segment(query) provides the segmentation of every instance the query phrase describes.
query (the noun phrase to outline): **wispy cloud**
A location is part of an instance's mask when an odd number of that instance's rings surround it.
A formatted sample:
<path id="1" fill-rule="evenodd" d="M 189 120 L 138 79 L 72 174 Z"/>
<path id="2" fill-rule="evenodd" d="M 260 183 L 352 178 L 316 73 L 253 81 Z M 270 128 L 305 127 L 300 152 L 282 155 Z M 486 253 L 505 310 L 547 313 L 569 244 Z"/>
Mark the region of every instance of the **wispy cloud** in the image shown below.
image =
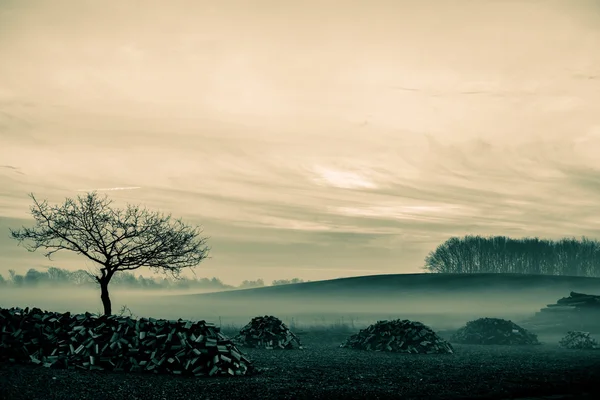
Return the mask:
<path id="1" fill-rule="evenodd" d="M 2 168 L 6 169 L 11 170 L 12 173 L 21 174 L 22 176 L 23 172 L 17 167 L 16 167 L 9 165 L 0 165 L 0 168 Z"/>
<path id="2" fill-rule="evenodd" d="M 130 190 L 141 189 L 141 187 L 114 187 L 112 188 L 106 188 L 86 189 L 78 189 L 75 191 L 82 192 L 87 192 L 102 191 L 106 191 L 125 190 Z"/>
<path id="3" fill-rule="evenodd" d="M 361 273 L 368 271 L 418 272 L 425 254 L 451 235 L 482 234 L 533 235 L 555 237 L 578 235 L 600 236 L 597 206 L 600 199 L 600 124 L 598 113 L 600 77 L 600 12 L 591 2 L 528 1 L 524 2 L 382 2 L 380 7 L 356 4 L 340 7 L 325 2 L 290 3 L 261 14 L 245 3 L 204 7 L 203 3 L 176 1 L 142 9 L 127 2 L 104 4 L 58 0 L 51 4 L 11 2 L 1 4 L 0 74 L 0 218 L 22 221 L 28 218 L 29 192 L 59 203 L 76 191 L 108 191 L 117 202 L 143 203 L 203 225 L 211 239 L 212 257 L 205 267 L 218 269 L 226 279 L 326 278 L 346 270 Z M 23 253 L 23 268 L 41 260 Z M 432 26 L 432 15 L 445 15 Z M 0 241 L 1 250 L 15 244 Z M 409 16 L 398 24 L 398 15 Z"/>

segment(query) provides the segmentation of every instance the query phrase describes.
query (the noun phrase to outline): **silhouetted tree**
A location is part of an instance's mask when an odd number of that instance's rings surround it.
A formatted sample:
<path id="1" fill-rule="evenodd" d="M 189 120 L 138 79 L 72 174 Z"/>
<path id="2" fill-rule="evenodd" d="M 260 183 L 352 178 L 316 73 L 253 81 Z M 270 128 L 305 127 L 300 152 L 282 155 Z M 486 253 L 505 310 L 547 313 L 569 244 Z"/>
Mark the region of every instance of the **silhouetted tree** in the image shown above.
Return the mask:
<path id="1" fill-rule="evenodd" d="M 294 278 L 290 280 L 283 279 L 281 280 L 273 280 L 272 283 L 273 286 L 281 285 L 294 284 L 298 283 L 302 283 L 305 282 L 301 279 L 297 278 Z"/>
<path id="2" fill-rule="evenodd" d="M 134 274 L 130 272 L 123 272 L 120 274 L 116 275 L 113 279 L 113 284 L 116 285 L 128 287 L 133 287 L 137 286 L 137 281 Z"/>
<path id="3" fill-rule="evenodd" d="M 187 278 L 183 277 L 174 279 L 153 277 L 145 277 L 140 274 L 136 277 L 133 273 L 123 272 L 114 276 L 110 283 L 112 287 L 126 287 L 127 289 L 154 290 L 160 289 L 164 290 L 197 289 L 233 289 L 237 287 L 223 283 L 219 278 Z M 98 285 L 95 277 L 84 270 L 71 271 L 55 267 L 48 267 L 44 272 L 32 268 L 24 275 L 20 275 L 12 271 L 10 280 L 5 280 L 5 285 L 11 285 L 29 287 L 39 284 L 44 284 L 54 286 L 65 285 L 83 287 Z M 243 281 L 237 288 L 265 287 L 263 279 Z M 282 280 L 285 284 L 302 282 L 297 278 L 290 280 Z M 3 278 L 0 274 L 0 286 Z"/>
<path id="4" fill-rule="evenodd" d="M 96 276 L 92 275 L 86 271 L 82 270 L 75 270 L 70 275 L 70 281 L 74 283 L 75 285 L 80 286 L 91 286 L 95 284 L 99 283 Z"/>
<path id="5" fill-rule="evenodd" d="M 44 281 L 44 276 L 45 274 L 41 272 L 34 269 L 29 269 L 24 277 L 24 285 L 30 286 L 34 286 Z"/>
<path id="6" fill-rule="evenodd" d="M 246 288 L 251 288 L 264 287 L 265 285 L 263 279 L 258 279 L 253 281 L 251 280 L 245 280 L 240 284 L 239 288 L 245 289 Z"/>
<path id="7" fill-rule="evenodd" d="M 430 272 L 451 273 L 512 273 L 587 276 L 600 276 L 600 242 L 584 238 L 577 240 L 573 238 L 566 238 L 556 241 L 534 238 L 513 239 L 502 236 L 489 237 L 473 236 L 469 235 L 462 238 L 454 237 L 449 239 L 427 255 L 424 268 Z"/>
<path id="8" fill-rule="evenodd" d="M 16 273 L 13 269 L 9 270 L 9 273 L 11 281 L 15 286 L 22 286 L 24 282 L 24 277 L 20 275 L 16 274 Z"/>
<path id="9" fill-rule="evenodd" d="M 0 286 L 3 286 L 7 284 L 6 280 L 5 279 L 2 275 L 1 273 L 0 275 Z"/>
<path id="10" fill-rule="evenodd" d="M 70 278 L 71 272 L 66 270 L 54 267 L 50 267 L 47 271 L 48 281 L 53 284 L 66 284 L 70 282 Z"/>
<path id="11" fill-rule="evenodd" d="M 112 307 L 107 285 L 116 273 L 145 267 L 178 277 L 182 269 L 194 267 L 207 257 L 209 249 L 205 245 L 206 239 L 200 237 L 200 229 L 187 226 L 180 220 L 171 221 L 171 216 L 149 211 L 129 204 L 125 210 L 111 208 L 112 201 L 105 197 L 101 199 L 95 191 L 83 197 L 79 195 L 76 200 L 67 198 L 62 206 L 49 206 L 47 201 L 40 202 L 31 194 L 34 204 L 31 208 L 31 213 L 37 224 L 32 228 L 23 227 L 16 231 L 11 230 L 12 238 L 25 245 L 28 250 L 33 252 L 40 248 L 48 250 L 44 255 L 50 259 L 51 255 L 62 250 L 66 250 L 81 254 L 100 265 L 99 274 L 94 277 L 99 285 L 105 315 L 112 315 Z"/>

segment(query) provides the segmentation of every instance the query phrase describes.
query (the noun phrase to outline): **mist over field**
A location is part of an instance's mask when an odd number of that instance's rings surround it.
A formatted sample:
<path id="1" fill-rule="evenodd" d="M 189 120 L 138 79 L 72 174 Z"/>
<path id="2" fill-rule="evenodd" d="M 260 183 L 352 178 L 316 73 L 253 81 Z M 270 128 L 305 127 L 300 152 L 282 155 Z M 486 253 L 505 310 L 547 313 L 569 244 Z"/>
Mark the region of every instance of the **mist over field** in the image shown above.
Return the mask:
<path id="1" fill-rule="evenodd" d="M 225 326 L 242 327 L 254 316 L 273 315 L 298 328 L 327 328 L 343 326 L 351 330 L 365 327 L 381 319 L 406 319 L 417 320 L 430 325 L 435 329 L 456 329 L 470 320 L 485 317 L 507 318 L 519 321 L 528 319 L 541 309 L 574 291 L 600 295 L 600 279 L 579 277 L 479 274 L 410 274 L 353 278 L 250 289 L 217 291 L 143 290 L 111 289 L 114 313 L 119 314 L 123 306 L 128 306 L 123 315 L 172 319 L 202 319 Z M 98 313 L 102 308 L 97 288 L 61 289 L 45 286 L 34 288 L 3 289 L 0 293 L 0 306 L 39 307 L 55 311 L 87 312 Z"/>

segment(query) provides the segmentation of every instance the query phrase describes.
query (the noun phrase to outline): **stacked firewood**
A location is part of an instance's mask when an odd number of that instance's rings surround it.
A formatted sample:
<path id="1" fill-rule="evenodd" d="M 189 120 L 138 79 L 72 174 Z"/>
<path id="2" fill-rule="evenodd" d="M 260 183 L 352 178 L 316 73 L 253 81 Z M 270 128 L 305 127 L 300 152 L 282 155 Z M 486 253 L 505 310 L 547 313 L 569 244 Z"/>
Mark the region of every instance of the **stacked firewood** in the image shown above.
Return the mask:
<path id="1" fill-rule="evenodd" d="M 398 319 L 389 321 L 380 321 L 362 330 L 358 333 L 350 337 L 339 347 L 367 350 L 407 353 L 423 353 L 427 354 L 438 353 L 453 353 L 453 349 L 452 345 L 440 337 L 429 327 L 419 322 Z"/>
<path id="2" fill-rule="evenodd" d="M 578 293 L 574 292 L 570 292 L 570 296 L 561 298 L 554 304 L 547 305 L 547 307 L 540 310 L 542 312 L 560 312 L 564 311 L 568 312 L 575 311 L 600 311 L 600 296 Z"/>
<path id="3" fill-rule="evenodd" d="M 43 311 L 39 309 L 0 308 L 0 362 L 30 362 L 47 367 L 62 368 L 75 367 L 88 370 L 133 371 L 193 376 L 246 375 L 256 371 L 250 360 L 243 355 L 228 338 L 222 335 L 218 327 L 204 321 L 193 321 L 181 320 L 173 321 L 148 318 L 133 319 L 128 317 L 108 316 L 97 316 L 89 313 L 74 315 Z"/>
<path id="4" fill-rule="evenodd" d="M 595 339 L 591 337 L 589 332 L 573 331 L 569 331 L 565 337 L 560 340 L 559 345 L 562 347 L 570 349 L 598 349 L 598 344 Z"/>
<path id="5" fill-rule="evenodd" d="M 596 308 L 600 309 L 600 296 L 596 295 L 591 295 L 580 293 L 575 292 L 571 292 L 569 297 L 559 299 L 557 302 L 558 305 L 575 307 L 578 308 Z"/>
<path id="6" fill-rule="evenodd" d="M 547 307 L 543 308 L 528 322 L 540 328 L 553 328 L 559 330 L 573 329 L 600 332 L 600 296 L 585 294 L 574 292 L 570 292 L 570 296 L 561 298 L 554 304 L 548 304 Z"/>
<path id="7" fill-rule="evenodd" d="M 482 318 L 468 322 L 465 326 L 456 331 L 451 338 L 452 342 L 464 344 L 506 345 L 529 345 L 540 344 L 536 335 L 519 326 L 512 321 L 496 318 Z"/>
<path id="8" fill-rule="evenodd" d="M 279 319 L 273 316 L 262 316 L 253 318 L 246 326 L 241 329 L 239 333 L 233 340 L 241 346 L 254 348 L 277 349 L 292 349 L 296 348 L 303 349 L 302 344 L 297 336 Z"/>

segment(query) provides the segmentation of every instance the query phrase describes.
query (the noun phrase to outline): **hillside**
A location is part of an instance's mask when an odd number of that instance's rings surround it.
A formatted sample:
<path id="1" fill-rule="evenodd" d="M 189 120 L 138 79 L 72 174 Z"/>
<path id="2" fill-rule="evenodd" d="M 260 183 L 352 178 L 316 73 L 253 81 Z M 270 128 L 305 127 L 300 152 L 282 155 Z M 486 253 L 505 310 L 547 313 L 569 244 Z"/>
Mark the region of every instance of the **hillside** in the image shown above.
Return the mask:
<path id="1" fill-rule="evenodd" d="M 229 299 L 242 297 L 247 298 L 276 297 L 285 297 L 301 295 L 336 297 L 349 297 L 390 294 L 444 293 L 451 292 L 460 293 L 495 292 L 566 291 L 576 290 L 600 294 L 600 278 L 513 274 L 438 274 L 422 273 L 420 274 L 394 274 L 353 277 L 285 285 L 211 293 L 182 295 L 182 297 L 202 296 L 202 298 Z"/>
<path id="2" fill-rule="evenodd" d="M 131 302 L 132 309 L 141 314 L 159 313 L 163 315 L 191 318 L 222 318 L 243 321 L 252 316 L 269 314 L 278 315 L 287 320 L 315 321 L 319 319 L 336 320 L 342 318 L 357 318 L 363 321 L 372 321 L 378 318 L 413 318 L 440 325 L 463 323 L 469 319 L 484 316 L 515 318 L 528 318 L 547 305 L 574 291 L 592 294 L 600 294 L 600 278 L 506 274 L 397 274 L 346 278 L 279 286 L 211 293 L 148 297 L 142 302 Z"/>
<path id="3" fill-rule="evenodd" d="M 204 319 L 221 323 L 243 325 L 252 317 L 259 315 L 276 315 L 288 322 L 307 324 L 324 324 L 352 320 L 364 325 L 372 323 L 377 319 L 400 318 L 416 319 L 440 327 L 461 325 L 468 320 L 485 316 L 521 319 L 529 318 L 548 304 L 554 303 L 560 298 L 569 296 L 571 291 L 600 295 L 600 278 L 507 274 L 398 274 L 355 277 L 260 288 L 209 293 L 183 294 L 161 294 L 155 291 L 130 293 L 114 290 L 111 294 L 114 312 L 118 312 L 124 304 L 136 315 L 172 319 L 183 318 Z M 97 290 L 53 292 L 49 289 L 45 291 L 14 293 L 0 300 L 0 306 L 38 306 L 57 311 L 96 312 L 102 308 Z"/>

